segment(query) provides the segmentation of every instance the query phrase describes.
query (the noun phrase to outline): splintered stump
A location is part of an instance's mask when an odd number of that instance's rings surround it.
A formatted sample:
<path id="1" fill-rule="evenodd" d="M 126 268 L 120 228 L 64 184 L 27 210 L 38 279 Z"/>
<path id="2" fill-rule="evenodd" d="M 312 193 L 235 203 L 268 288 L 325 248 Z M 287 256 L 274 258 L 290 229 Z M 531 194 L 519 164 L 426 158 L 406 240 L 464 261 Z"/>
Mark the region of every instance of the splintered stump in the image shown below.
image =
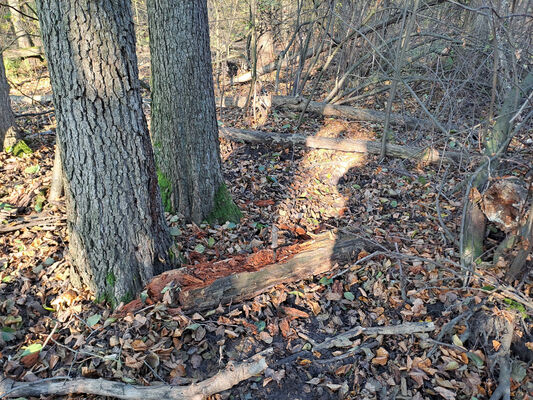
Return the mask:
<path id="1" fill-rule="evenodd" d="M 312 241 L 281 248 L 275 250 L 267 249 L 248 255 L 241 255 L 225 260 L 194 265 L 176 270 L 172 270 L 155 277 L 147 287 L 149 298 L 153 301 L 160 301 L 163 297 L 164 287 L 177 286 L 181 288 L 177 300 L 184 311 L 198 310 L 216 307 L 220 304 L 230 304 L 252 298 L 278 284 L 298 281 L 331 270 L 335 265 L 349 262 L 356 257 L 361 250 L 371 251 L 376 247 L 368 241 L 350 234 L 327 232 L 316 236 Z"/>

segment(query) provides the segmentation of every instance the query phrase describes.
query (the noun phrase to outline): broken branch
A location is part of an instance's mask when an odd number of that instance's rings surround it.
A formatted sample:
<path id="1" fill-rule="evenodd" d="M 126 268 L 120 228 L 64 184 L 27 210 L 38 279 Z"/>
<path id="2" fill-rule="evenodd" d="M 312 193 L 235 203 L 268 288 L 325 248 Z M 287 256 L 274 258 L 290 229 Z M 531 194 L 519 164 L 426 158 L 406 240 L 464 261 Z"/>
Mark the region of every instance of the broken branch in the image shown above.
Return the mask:
<path id="1" fill-rule="evenodd" d="M 154 386 L 142 386 L 134 385 L 102 379 L 95 379 L 79 378 L 61 382 L 46 380 L 40 380 L 29 383 L 19 383 L 0 375 L 0 398 L 9 397 L 52 395 L 89 394 L 100 396 L 107 396 L 129 400 L 139 399 L 150 400 L 170 399 L 183 400 L 198 400 L 229 389 L 239 383 L 263 372 L 267 367 L 263 351 L 259 357 L 254 356 L 249 360 L 234 366 L 229 366 L 212 377 L 201 382 L 185 386 L 162 385 Z"/>
<path id="2" fill-rule="evenodd" d="M 219 132 L 221 137 L 234 141 L 239 141 L 251 143 L 269 143 L 287 147 L 294 146 L 350 152 L 374 154 L 380 154 L 381 150 L 381 144 L 375 141 L 320 137 L 312 136 L 310 137 L 299 134 L 284 134 L 269 132 L 220 127 Z M 387 144 L 386 149 L 386 154 L 395 157 L 418 160 L 428 163 L 447 162 L 457 162 L 464 156 L 460 153 L 454 152 L 441 152 L 435 149 L 429 148 L 423 149 L 391 144 Z"/>

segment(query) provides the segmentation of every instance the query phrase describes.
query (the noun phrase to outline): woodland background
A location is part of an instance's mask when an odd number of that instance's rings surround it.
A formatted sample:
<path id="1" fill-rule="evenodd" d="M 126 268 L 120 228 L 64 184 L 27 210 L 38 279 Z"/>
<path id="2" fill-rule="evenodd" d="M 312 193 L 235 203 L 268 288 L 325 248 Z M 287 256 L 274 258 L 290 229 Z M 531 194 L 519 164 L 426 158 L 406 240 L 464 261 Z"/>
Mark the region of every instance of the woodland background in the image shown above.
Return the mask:
<path id="1" fill-rule="evenodd" d="M 133 302 L 114 309 L 96 301 L 90 292 L 70 285 L 64 198 L 50 200 L 56 125 L 49 78 L 33 1 L 0 0 L 0 41 L 16 124 L 8 151 L 0 154 L 0 374 L 13 381 L 0 381 L 0 397 L 37 395 L 32 385 L 13 390 L 12 382 L 70 382 L 82 385 L 72 378 L 101 378 L 134 385 L 189 385 L 240 365 L 252 378 L 210 393 L 215 398 L 288 398 L 433 399 L 532 398 L 533 354 L 531 282 L 533 151 L 533 5 L 528 1 L 383 0 L 379 1 L 235 0 L 208 2 L 212 62 L 224 180 L 243 216 L 239 223 L 191 223 L 178 213 L 164 214 L 189 280 L 180 282 L 192 301 L 175 291 L 170 278 L 157 279 Z M 145 116 L 150 121 L 151 76 L 146 2 L 131 1 Z M 242 296 L 193 292 L 199 285 L 236 274 L 229 286 L 238 284 L 245 271 L 267 270 L 253 279 L 269 281 L 260 290 L 251 284 Z M 276 269 L 289 259 L 297 266 L 290 276 Z M 249 361 L 258 352 L 268 367 Z"/>

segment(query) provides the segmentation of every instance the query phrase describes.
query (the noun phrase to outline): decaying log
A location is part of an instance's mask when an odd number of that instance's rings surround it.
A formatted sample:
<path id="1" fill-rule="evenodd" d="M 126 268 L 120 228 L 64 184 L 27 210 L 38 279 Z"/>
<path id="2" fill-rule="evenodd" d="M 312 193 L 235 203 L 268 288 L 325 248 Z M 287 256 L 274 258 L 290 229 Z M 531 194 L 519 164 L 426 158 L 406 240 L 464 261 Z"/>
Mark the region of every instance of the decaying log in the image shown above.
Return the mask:
<path id="1" fill-rule="evenodd" d="M 184 310 L 191 310 L 204 309 L 232 302 L 237 302 L 252 298 L 266 291 L 277 284 L 294 282 L 300 280 L 329 271 L 337 263 L 346 263 L 362 249 L 369 250 L 373 245 L 366 240 L 349 235 L 334 235 L 327 233 L 319 236 L 310 244 L 306 250 L 286 260 L 266 266 L 258 271 L 240 273 L 218 279 L 207 287 L 180 292 L 180 304 Z"/>
<path id="2" fill-rule="evenodd" d="M 328 117 L 338 117 L 352 120 L 374 122 L 384 122 L 386 117 L 386 112 L 341 105 L 337 105 L 314 101 L 310 101 L 306 108 L 306 99 L 301 97 L 285 96 L 262 96 L 256 100 L 262 103 L 271 105 L 273 107 L 283 107 L 291 110 L 300 111 L 305 110 L 308 112 L 314 113 Z M 432 122 L 405 115 L 391 112 L 390 123 L 412 127 L 423 126 L 431 126 Z M 221 99 L 217 99 L 215 104 L 227 107 L 245 107 L 247 97 L 228 97 Z"/>
<path id="3" fill-rule="evenodd" d="M 250 143 L 255 143 L 272 144 L 289 147 L 293 146 L 333 150 L 347 152 L 353 152 L 369 154 L 380 154 L 381 150 L 381 144 L 375 141 L 320 137 L 297 134 L 284 134 L 269 132 L 220 127 L 219 132 L 220 136 L 229 140 Z M 425 163 L 450 162 L 459 162 L 464 155 L 457 152 L 441 152 L 435 149 L 429 148 L 424 149 L 392 144 L 387 144 L 386 149 L 386 154 L 390 156 L 415 160 L 419 160 Z"/>
<path id="4" fill-rule="evenodd" d="M 33 57 L 39 57 L 44 59 L 44 52 L 42 48 L 38 46 L 33 46 L 35 47 L 30 47 L 14 49 L 8 49 L 3 52 L 3 56 L 7 59 L 23 59 Z"/>
<path id="5" fill-rule="evenodd" d="M 168 287 L 177 286 L 181 288 L 176 301 L 184 311 L 194 311 L 216 307 L 220 304 L 229 304 L 252 298 L 279 284 L 293 282 L 332 270 L 335 264 L 344 264 L 354 259 L 360 250 L 373 251 L 377 245 L 350 232 L 336 232 L 330 231 L 315 236 L 313 240 L 298 244 L 276 249 L 266 249 L 247 255 L 239 255 L 229 259 L 195 265 L 165 272 L 153 278 L 147 286 L 147 290 L 150 301 L 160 301 Z M 120 308 L 120 312 L 127 312 L 142 306 L 138 299 Z M 218 274 L 218 279 L 212 279 L 213 272 Z"/>
<path id="6" fill-rule="evenodd" d="M 45 94 L 45 95 L 23 96 L 15 95 L 11 95 L 9 99 L 13 102 L 29 104 L 39 103 L 46 104 L 44 103 L 49 103 L 53 101 L 53 96 L 50 94 Z"/>
<path id="7" fill-rule="evenodd" d="M 153 386 L 144 386 L 132 385 L 120 382 L 98 379 L 76 378 L 78 379 L 56 381 L 52 380 L 40 380 L 29 383 L 18 382 L 5 378 L 0 373 L 0 398 L 49 395 L 90 394 L 103 397 L 108 396 L 122 399 L 135 400 L 139 399 L 150 400 L 172 399 L 181 400 L 195 400 L 204 399 L 209 396 L 229 389 L 239 383 L 263 372 L 268 367 L 263 355 L 257 355 L 243 363 L 228 367 L 214 376 L 204 381 L 186 386 L 161 385 Z M 268 352 L 264 351 L 260 354 L 265 354 L 272 351 L 268 348 Z"/>

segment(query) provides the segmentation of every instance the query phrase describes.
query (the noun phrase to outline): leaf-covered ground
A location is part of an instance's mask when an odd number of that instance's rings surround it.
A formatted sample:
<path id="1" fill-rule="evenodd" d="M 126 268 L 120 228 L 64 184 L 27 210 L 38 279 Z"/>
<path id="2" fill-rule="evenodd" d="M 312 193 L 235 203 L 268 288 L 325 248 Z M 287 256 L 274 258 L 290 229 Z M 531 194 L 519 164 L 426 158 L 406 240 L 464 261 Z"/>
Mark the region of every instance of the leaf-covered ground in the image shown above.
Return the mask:
<path id="1" fill-rule="evenodd" d="M 463 204 L 464 182 L 472 166 L 420 165 L 411 161 L 349 153 L 239 144 L 222 141 L 221 148 L 227 184 L 244 215 L 241 223 L 218 226 L 184 224 L 179 214 L 167 216 L 184 263 L 190 265 L 271 247 L 273 226 L 278 230 L 278 246 L 302 242 L 325 230 L 349 228 L 384 250 L 377 256 L 361 250 L 352 264 L 335 266 L 329 273 L 292 284 L 281 284 L 250 301 L 186 315 L 168 303 L 167 298 L 133 312 L 112 312 L 104 305 L 95 303 L 89 292 L 73 289 L 69 283 L 68 238 L 63 218 L 64 204 L 49 205 L 45 199 L 50 184 L 55 130 L 53 113 L 17 119 L 32 150 L 31 154 L 0 154 L 0 228 L 25 225 L 0 235 L 0 371 L 6 376 L 24 382 L 56 376 L 105 378 L 144 385 L 159 383 L 187 384 L 207 378 L 228 365 L 273 346 L 265 373 L 212 398 L 267 399 L 315 399 L 346 398 L 369 399 L 488 399 L 497 386 L 499 370 L 493 359 L 502 342 L 496 330 L 491 331 L 485 321 L 517 317 L 512 353 L 512 398 L 525 399 L 532 397 L 531 277 L 525 277 L 516 290 L 499 284 L 507 265 L 488 268 L 482 263 L 465 288 L 464 273 L 459 264 L 457 241 Z M 356 326 L 383 326 L 418 321 L 434 321 L 435 332 L 409 335 L 362 335 L 328 350 L 314 351 L 312 346 Z M 309 116 L 297 132 L 330 137 L 380 139 L 381 126 Z M 533 148 L 526 135 L 513 140 L 506 172 L 524 178 L 533 160 Z M 299 115 L 275 109 L 260 129 L 292 134 Z M 395 128 L 395 142 L 424 146 L 432 134 Z M 231 127 L 248 127 L 249 120 L 240 109 L 222 109 L 220 122 Z M 52 104 L 36 105 L 14 103 L 17 114 L 49 110 Z M 487 239 L 487 257 L 503 235 L 493 228 Z M 471 146 L 467 129 L 448 142 Z"/>

